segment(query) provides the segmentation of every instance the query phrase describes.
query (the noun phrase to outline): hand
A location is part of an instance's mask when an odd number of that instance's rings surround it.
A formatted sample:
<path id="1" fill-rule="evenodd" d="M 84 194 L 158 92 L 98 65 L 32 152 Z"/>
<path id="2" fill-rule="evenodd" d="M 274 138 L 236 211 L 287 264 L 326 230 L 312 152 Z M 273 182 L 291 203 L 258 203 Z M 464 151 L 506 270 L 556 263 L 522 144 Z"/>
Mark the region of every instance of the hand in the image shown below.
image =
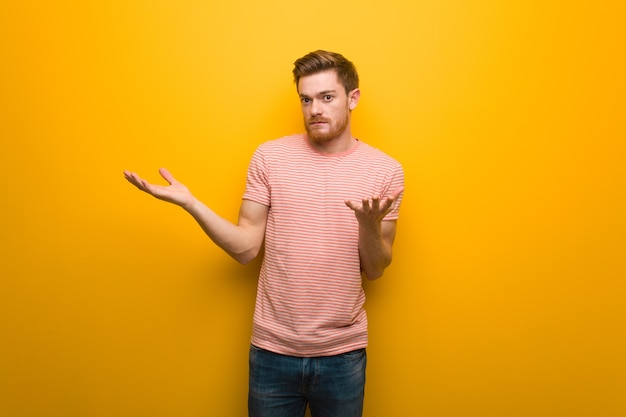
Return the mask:
<path id="1" fill-rule="evenodd" d="M 160 174 L 170 185 L 166 186 L 151 184 L 137 175 L 136 173 L 128 171 L 124 171 L 125 178 L 139 189 L 161 200 L 176 204 L 182 207 L 187 207 L 193 202 L 194 198 L 193 196 L 186 186 L 175 180 L 171 173 L 164 168 L 159 169 Z"/>
<path id="2" fill-rule="evenodd" d="M 358 221 L 361 222 L 369 222 L 372 224 L 377 224 L 390 212 L 391 212 L 398 198 L 404 189 L 402 186 L 392 192 L 390 197 L 381 199 L 380 196 L 374 196 L 370 198 L 363 198 L 361 204 L 346 200 L 345 204 L 354 211 Z"/>

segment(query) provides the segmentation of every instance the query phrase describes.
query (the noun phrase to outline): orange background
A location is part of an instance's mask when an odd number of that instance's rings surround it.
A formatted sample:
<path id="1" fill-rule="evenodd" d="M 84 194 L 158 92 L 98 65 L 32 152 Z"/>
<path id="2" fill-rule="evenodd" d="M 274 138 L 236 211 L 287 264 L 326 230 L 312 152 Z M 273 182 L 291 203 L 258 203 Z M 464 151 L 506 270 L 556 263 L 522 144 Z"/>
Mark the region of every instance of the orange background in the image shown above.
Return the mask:
<path id="1" fill-rule="evenodd" d="M 626 231 L 625 12 L 619 1 L 526 2 L 440 0 L 368 2 L 323 0 L 312 3 L 239 1 L 8 1 L 0 5 L 0 162 L 3 169 L 0 268 L 0 416 L 177 416 L 246 416 L 247 354 L 258 263 L 241 267 L 212 244 L 184 211 L 141 194 L 122 178 L 123 169 L 132 169 L 156 182 L 160 165 L 168 168 L 219 214 L 235 221 L 250 156 L 260 142 L 303 130 L 291 73 L 293 60 L 318 48 L 340 51 L 357 64 L 362 80 L 362 99 L 354 114 L 355 135 L 402 161 L 406 171 L 406 188 L 392 265 L 382 280 L 367 284 L 371 336 L 365 416 L 486 417 L 617 417 L 626 415 Z"/>

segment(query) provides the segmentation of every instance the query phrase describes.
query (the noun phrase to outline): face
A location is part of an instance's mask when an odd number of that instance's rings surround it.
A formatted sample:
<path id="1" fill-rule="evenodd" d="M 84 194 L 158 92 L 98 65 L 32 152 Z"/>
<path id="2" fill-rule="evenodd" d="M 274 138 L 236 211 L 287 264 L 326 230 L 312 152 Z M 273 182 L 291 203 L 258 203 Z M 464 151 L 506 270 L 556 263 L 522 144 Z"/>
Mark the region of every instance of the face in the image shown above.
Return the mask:
<path id="1" fill-rule="evenodd" d="M 301 102 L 305 128 L 309 138 L 314 143 L 321 144 L 343 138 L 350 139 L 350 113 L 356 106 L 360 94 L 358 88 L 346 94 L 344 86 L 339 81 L 335 71 L 331 70 L 301 77 L 298 83 L 298 90 Z"/>

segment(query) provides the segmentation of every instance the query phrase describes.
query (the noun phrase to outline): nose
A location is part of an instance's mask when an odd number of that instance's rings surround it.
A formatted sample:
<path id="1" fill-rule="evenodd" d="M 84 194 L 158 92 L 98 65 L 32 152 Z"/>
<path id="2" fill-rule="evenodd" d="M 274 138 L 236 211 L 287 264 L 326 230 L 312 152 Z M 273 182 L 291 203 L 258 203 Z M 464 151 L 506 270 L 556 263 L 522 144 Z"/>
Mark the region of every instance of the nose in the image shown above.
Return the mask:
<path id="1" fill-rule="evenodd" d="M 322 113 L 322 109 L 321 104 L 318 100 L 312 100 L 310 107 L 311 114 L 314 115 L 319 115 Z"/>

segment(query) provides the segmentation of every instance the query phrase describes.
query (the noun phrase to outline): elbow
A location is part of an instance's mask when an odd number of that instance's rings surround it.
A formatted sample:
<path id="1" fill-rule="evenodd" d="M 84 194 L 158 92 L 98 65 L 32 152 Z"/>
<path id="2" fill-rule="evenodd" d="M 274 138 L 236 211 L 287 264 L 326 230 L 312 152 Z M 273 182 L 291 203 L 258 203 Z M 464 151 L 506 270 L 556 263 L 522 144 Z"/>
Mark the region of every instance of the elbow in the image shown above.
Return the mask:
<path id="1" fill-rule="evenodd" d="M 377 280 L 383 276 L 383 271 L 377 272 L 379 271 L 375 272 L 364 272 L 364 274 L 368 281 L 373 281 Z"/>
<path id="2" fill-rule="evenodd" d="M 258 255 L 260 251 L 260 248 L 251 248 L 251 249 L 237 253 L 231 253 L 230 255 L 239 263 L 243 265 L 245 265 L 249 263 L 255 259 Z"/>
<path id="3" fill-rule="evenodd" d="M 382 277 L 386 268 L 388 264 L 384 266 L 380 266 L 376 268 L 372 268 L 364 270 L 363 271 L 364 274 L 368 281 L 373 281 L 378 279 Z"/>
<path id="4" fill-rule="evenodd" d="M 378 279 L 382 277 L 386 268 L 391 264 L 391 258 L 389 258 L 379 264 L 375 265 L 371 265 L 367 267 L 362 268 L 362 271 L 368 281 L 373 281 Z"/>
<path id="5" fill-rule="evenodd" d="M 237 256 L 235 257 L 234 257 L 236 261 L 240 263 L 241 265 L 245 265 L 249 263 L 257 257 L 255 256 Z"/>

